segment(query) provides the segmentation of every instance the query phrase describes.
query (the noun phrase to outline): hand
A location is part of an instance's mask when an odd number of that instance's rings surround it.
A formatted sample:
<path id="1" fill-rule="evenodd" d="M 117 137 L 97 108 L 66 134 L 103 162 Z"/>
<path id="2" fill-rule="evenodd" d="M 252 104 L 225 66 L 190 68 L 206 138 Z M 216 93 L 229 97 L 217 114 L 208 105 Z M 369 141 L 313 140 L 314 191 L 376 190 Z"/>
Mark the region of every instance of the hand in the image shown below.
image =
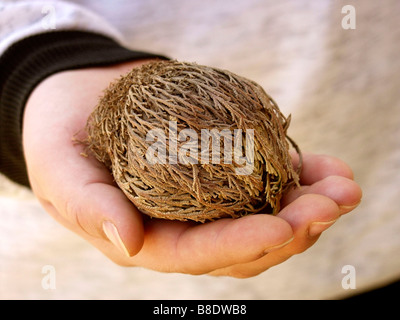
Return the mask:
<path id="1" fill-rule="evenodd" d="M 83 158 L 84 146 L 73 141 L 72 137 L 78 132 L 78 139 L 85 139 L 84 128 L 88 117 L 107 84 L 145 61 L 138 61 L 111 66 L 61 72 L 49 77 L 38 85 L 30 96 L 25 109 L 23 127 L 23 143 L 29 177 L 33 191 L 45 209 L 60 223 L 88 241 L 116 263 L 125 266 L 139 266 L 164 272 L 174 272 L 197 274 L 225 275 L 235 277 L 251 277 L 281 263 L 295 254 L 302 252 L 314 244 L 322 231 L 329 227 L 339 217 L 355 208 L 361 199 L 361 190 L 353 180 L 351 169 L 340 160 L 328 156 L 305 154 L 301 179 L 302 187 L 289 192 L 282 200 L 282 208 L 277 216 L 259 214 L 236 219 L 223 219 L 203 224 L 185 222 L 150 219 L 142 215 L 115 184 L 110 173 L 91 156 Z"/>

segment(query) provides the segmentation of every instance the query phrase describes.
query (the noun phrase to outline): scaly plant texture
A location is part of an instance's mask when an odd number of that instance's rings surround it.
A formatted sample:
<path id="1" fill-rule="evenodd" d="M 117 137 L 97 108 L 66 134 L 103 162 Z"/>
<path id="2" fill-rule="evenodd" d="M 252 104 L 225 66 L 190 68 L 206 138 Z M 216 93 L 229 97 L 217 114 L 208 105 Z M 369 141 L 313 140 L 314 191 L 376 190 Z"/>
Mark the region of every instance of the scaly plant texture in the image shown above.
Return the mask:
<path id="1" fill-rule="evenodd" d="M 135 68 L 111 84 L 105 91 L 87 122 L 87 145 L 90 152 L 109 169 L 119 187 L 141 212 L 152 217 L 175 220 L 203 222 L 225 217 L 237 218 L 248 214 L 265 213 L 276 214 L 280 209 L 280 201 L 283 194 L 293 186 L 298 185 L 302 162 L 300 149 L 287 135 L 290 119 L 283 115 L 274 101 L 257 83 L 225 70 L 184 62 L 158 60 Z M 301 157 L 297 169 L 293 168 L 289 151 L 290 143 Z M 219 157 L 215 157 L 215 146 L 219 146 Z M 149 160 L 149 150 L 153 150 L 153 158 Z"/>

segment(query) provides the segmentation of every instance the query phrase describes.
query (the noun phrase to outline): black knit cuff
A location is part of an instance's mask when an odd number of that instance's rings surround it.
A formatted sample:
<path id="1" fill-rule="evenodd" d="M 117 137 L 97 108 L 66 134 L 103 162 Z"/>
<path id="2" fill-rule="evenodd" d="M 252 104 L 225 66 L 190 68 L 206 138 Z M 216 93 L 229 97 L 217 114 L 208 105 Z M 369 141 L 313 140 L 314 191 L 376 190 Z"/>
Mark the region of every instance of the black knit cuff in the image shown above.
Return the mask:
<path id="1" fill-rule="evenodd" d="M 24 108 L 29 95 L 38 83 L 50 75 L 60 71 L 113 64 L 128 61 L 151 58 L 168 59 L 164 56 L 138 51 L 133 51 L 123 47 L 112 39 L 98 34 L 80 31 L 58 31 L 35 35 L 24 39 L 9 47 L 0 58 L 0 172 L 19 184 L 30 187 L 22 147 L 22 120 Z"/>

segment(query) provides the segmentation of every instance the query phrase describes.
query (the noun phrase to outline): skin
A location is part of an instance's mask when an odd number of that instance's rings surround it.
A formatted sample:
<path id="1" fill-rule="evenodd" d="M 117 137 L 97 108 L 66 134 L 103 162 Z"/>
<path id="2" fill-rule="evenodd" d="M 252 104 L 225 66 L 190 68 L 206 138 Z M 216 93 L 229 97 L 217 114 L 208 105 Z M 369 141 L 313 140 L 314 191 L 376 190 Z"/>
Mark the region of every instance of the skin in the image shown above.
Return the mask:
<path id="1" fill-rule="evenodd" d="M 321 233 L 342 215 L 352 211 L 360 202 L 362 194 L 360 187 L 353 180 L 353 173 L 347 164 L 336 158 L 324 155 L 304 154 L 303 171 L 301 177 L 301 187 L 290 191 L 282 200 L 282 208 L 278 215 L 259 214 L 236 219 L 223 219 L 204 224 L 150 219 L 140 213 L 115 184 L 109 172 L 91 156 L 85 157 L 80 154 L 85 151 L 83 146 L 71 138 L 77 134 L 78 139 L 85 139 L 84 126 L 89 115 L 94 108 L 100 95 L 110 82 L 146 61 L 137 61 L 110 66 L 60 72 L 49 77 L 40 83 L 31 94 L 26 106 L 23 123 L 23 143 L 30 182 L 34 193 L 44 208 L 55 220 L 85 239 L 116 263 L 123 266 L 139 266 L 163 272 L 219 275 L 243 278 L 255 276 L 312 246 L 318 239 Z M 104 221 L 112 222 L 118 232 L 119 243 L 111 241 L 104 231 L 103 226 Z M 293 153 L 293 163 L 297 163 L 297 156 Z"/>

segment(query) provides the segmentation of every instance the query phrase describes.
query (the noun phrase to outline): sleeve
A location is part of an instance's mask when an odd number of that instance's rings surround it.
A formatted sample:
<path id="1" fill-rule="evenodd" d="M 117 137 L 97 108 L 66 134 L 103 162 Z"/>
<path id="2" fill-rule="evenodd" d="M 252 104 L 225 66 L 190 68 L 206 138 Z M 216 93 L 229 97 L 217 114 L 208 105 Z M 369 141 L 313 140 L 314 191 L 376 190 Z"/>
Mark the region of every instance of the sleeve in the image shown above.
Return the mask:
<path id="1" fill-rule="evenodd" d="M 122 44 L 117 32 L 111 27 L 107 29 L 107 23 L 86 10 L 67 3 L 59 3 L 55 10 L 60 16 L 55 29 L 44 29 L 39 20 L 43 18 L 42 10 L 44 2 L 17 3 L 14 7 L 11 3 L 8 7 L 0 6 L 0 71 L 0 172 L 16 183 L 29 187 L 29 183 L 22 146 L 22 120 L 25 103 L 35 86 L 46 77 L 59 71 L 105 65 L 146 58 L 153 58 L 168 59 L 161 55 L 140 51 L 131 50 Z M 20 17 L 13 24 L 13 16 Z M 18 16 L 18 10 L 25 13 Z M 15 29 L 9 31 L 10 26 Z M 92 19 L 89 25 L 88 18 Z M 59 5 L 65 4 L 65 8 Z"/>

